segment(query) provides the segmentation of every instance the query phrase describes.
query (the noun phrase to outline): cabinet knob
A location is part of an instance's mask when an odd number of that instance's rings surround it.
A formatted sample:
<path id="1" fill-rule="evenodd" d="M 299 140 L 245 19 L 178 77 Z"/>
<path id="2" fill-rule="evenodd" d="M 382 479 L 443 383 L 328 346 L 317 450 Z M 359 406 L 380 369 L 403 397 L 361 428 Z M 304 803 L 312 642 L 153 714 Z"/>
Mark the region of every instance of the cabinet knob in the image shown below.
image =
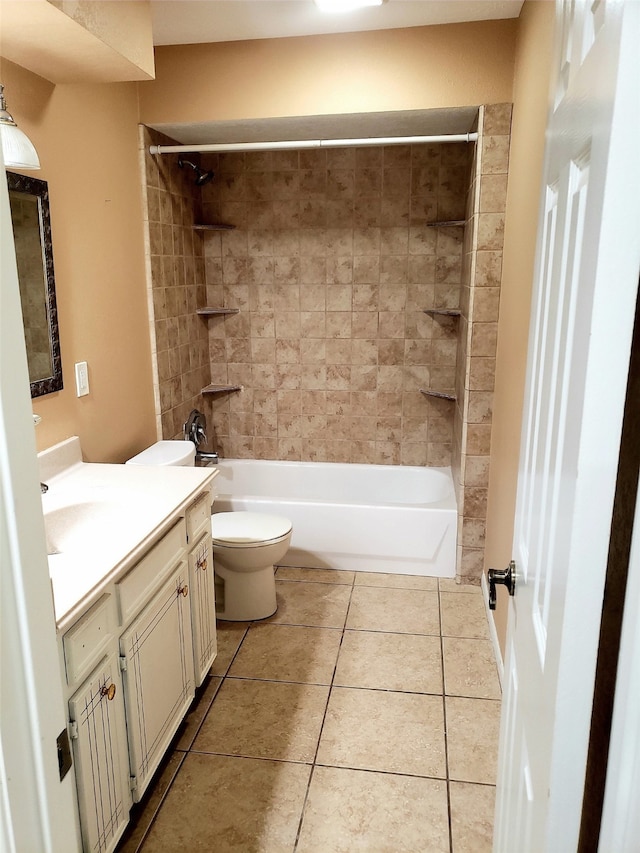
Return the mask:
<path id="1" fill-rule="evenodd" d="M 206 557 L 199 560 L 197 564 L 199 569 L 203 571 L 206 571 L 208 566 L 208 561 Z"/>
<path id="2" fill-rule="evenodd" d="M 183 595 L 183 597 L 187 597 L 188 595 L 188 585 L 183 585 L 185 586 L 179 587 L 177 591 L 178 595 Z"/>
<path id="3" fill-rule="evenodd" d="M 108 687 L 105 683 L 101 689 L 101 695 L 106 696 L 109 701 L 113 700 L 116 693 L 116 687 L 115 683 L 111 683 Z"/>

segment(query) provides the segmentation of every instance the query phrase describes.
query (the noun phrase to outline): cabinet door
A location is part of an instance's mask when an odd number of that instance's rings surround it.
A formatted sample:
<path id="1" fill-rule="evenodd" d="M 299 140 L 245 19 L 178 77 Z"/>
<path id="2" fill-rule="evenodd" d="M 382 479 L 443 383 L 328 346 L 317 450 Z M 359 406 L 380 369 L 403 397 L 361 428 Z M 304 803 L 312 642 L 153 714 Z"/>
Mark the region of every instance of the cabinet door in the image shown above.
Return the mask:
<path id="1" fill-rule="evenodd" d="M 211 535 L 207 531 L 189 553 L 189 571 L 191 587 L 191 605 L 196 686 L 200 686 L 207 674 L 216 656 L 217 650 L 214 578 Z"/>
<path id="2" fill-rule="evenodd" d="M 121 687 L 118 656 L 115 649 L 69 701 L 70 720 L 83 847 L 84 853 L 105 853 L 113 850 L 128 822 L 131 803 L 129 780 L 129 768 L 123 698 Z"/>
<path id="3" fill-rule="evenodd" d="M 194 695 L 194 671 L 189 598 L 190 593 L 187 563 L 183 561 L 163 587 L 120 639 L 130 755 L 131 772 L 134 777 L 133 797 L 136 802 L 140 799 L 190 704 Z"/>

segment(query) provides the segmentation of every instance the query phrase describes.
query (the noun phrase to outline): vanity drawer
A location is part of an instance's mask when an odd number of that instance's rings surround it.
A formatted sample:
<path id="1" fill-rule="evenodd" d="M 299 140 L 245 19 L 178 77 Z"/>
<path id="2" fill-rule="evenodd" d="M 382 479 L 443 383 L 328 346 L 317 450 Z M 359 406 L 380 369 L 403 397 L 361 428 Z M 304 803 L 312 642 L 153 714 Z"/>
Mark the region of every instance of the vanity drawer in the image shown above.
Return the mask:
<path id="1" fill-rule="evenodd" d="M 78 682 L 85 677 L 104 655 L 110 642 L 115 635 L 117 621 L 113 596 L 105 594 L 96 603 L 63 637 L 63 643 L 67 682 L 73 684 Z"/>
<path id="2" fill-rule="evenodd" d="M 161 585 L 165 578 L 183 558 L 186 545 L 185 519 L 180 519 L 174 526 L 124 578 L 116 587 L 118 598 L 121 624 L 125 623 L 145 605 L 155 590 Z"/>
<path id="3" fill-rule="evenodd" d="M 211 508 L 211 494 L 208 490 L 200 495 L 192 505 L 188 507 L 186 512 L 187 534 L 189 543 L 194 543 L 201 534 L 206 530 L 210 530 Z"/>

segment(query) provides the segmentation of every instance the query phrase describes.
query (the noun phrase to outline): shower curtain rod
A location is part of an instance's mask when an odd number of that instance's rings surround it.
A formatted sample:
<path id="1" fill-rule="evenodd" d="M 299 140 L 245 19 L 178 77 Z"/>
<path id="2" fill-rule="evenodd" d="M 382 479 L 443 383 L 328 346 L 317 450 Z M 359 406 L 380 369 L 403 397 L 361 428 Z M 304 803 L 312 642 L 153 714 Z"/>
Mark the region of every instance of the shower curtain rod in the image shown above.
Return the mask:
<path id="1" fill-rule="evenodd" d="M 378 137 L 331 139 L 277 141 L 202 144 L 164 145 L 152 145 L 148 148 L 151 154 L 195 153 L 222 152 L 238 152 L 295 149 L 309 149 L 357 146 L 391 145 L 434 143 L 475 142 L 479 136 L 476 132 L 460 134 L 390 137 Z"/>

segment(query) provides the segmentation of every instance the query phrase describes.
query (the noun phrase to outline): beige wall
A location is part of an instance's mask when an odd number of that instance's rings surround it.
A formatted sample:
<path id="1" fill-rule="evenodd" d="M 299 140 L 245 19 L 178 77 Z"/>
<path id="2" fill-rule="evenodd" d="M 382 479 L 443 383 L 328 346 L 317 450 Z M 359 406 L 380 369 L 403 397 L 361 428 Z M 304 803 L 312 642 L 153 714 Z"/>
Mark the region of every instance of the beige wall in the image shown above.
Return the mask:
<path id="1" fill-rule="evenodd" d="M 506 568 L 512 555 L 513 523 L 520 438 L 520 427 L 526 363 L 531 291 L 542 165 L 553 38 L 554 4 L 543 0 L 527 0 L 519 20 L 514 83 L 514 100 L 499 322 L 485 557 L 485 567 Z M 505 593 L 499 589 L 495 621 L 503 652 L 506 632 L 507 604 Z"/>
<path id="2" fill-rule="evenodd" d="M 30 136 L 38 151 L 43 169 L 31 175 L 48 181 L 64 382 L 64 390 L 34 400 L 33 410 L 43 417 L 36 434 L 40 450 L 73 434 L 79 435 L 87 461 L 121 461 L 156 439 L 145 285 L 142 214 L 137 145 L 137 96 L 135 84 L 85 85 L 54 85 L 5 60 L 0 69 L 10 110 L 20 127 Z M 84 398 L 75 397 L 74 362 L 88 361 L 91 393 Z"/>
<path id="3" fill-rule="evenodd" d="M 148 124 L 164 122 L 195 122 L 285 116 L 437 108 L 511 101 L 513 62 L 517 21 L 509 20 L 350 34 L 169 47 L 156 50 L 156 81 L 139 84 L 141 120 Z"/>

